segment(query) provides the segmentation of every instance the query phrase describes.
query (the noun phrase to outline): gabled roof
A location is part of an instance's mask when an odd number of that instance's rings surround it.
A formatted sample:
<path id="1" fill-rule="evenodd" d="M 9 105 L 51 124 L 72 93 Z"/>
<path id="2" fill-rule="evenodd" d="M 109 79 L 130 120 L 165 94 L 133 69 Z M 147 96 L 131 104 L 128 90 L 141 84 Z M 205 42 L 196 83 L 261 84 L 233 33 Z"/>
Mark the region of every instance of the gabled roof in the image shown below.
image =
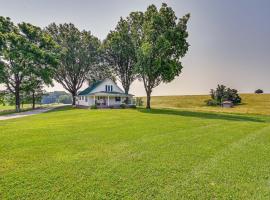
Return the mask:
<path id="1" fill-rule="evenodd" d="M 87 88 L 79 93 L 78 95 L 86 95 L 90 93 L 99 85 L 104 81 L 97 81 L 95 82 Z"/>

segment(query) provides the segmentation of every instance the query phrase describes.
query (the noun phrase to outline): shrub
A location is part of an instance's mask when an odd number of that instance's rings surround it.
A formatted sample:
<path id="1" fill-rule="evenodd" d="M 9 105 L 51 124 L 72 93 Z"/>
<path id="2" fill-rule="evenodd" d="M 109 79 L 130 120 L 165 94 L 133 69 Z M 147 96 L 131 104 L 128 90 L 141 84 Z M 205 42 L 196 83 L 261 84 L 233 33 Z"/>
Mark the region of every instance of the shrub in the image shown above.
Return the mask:
<path id="1" fill-rule="evenodd" d="M 206 105 L 209 106 L 216 106 L 220 104 L 214 99 L 209 99 L 205 101 Z"/>
<path id="2" fill-rule="evenodd" d="M 217 90 L 211 89 L 210 94 L 213 101 L 206 100 L 206 104 L 211 106 L 216 105 L 221 105 L 223 101 L 230 101 L 234 104 L 238 104 L 241 103 L 241 99 L 242 100 L 238 93 L 239 92 L 235 89 L 227 88 L 226 86 L 222 85 L 218 85 L 216 89 Z"/>
<path id="3" fill-rule="evenodd" d="M 130 108 L 136 109 L 136 105 L 129 105 L 129 109 Z"/>
<path id="4" fill-rule="evenodd" d="M 261 89 L 257 89 L 256 91 L 255 89 L 255 94 L 261 94 L 265 92 Z"/>
<path id="5" fill-rule="evenodd" d="M 97 109 L 97 106 L 95 105 L 93 105 L 89 108 L 92 109 Z"/>
<path id="6" fill-rule="evenodd" d="M 115 107 L 112 105 L 110 105 L 109 108 L 112 109 Z"/>
<path id="7" fill-rule="evenodd" d="M 120 105 L 120 108 L 124 109 L 127 108 L 127 105 L 123 103 Z"/>

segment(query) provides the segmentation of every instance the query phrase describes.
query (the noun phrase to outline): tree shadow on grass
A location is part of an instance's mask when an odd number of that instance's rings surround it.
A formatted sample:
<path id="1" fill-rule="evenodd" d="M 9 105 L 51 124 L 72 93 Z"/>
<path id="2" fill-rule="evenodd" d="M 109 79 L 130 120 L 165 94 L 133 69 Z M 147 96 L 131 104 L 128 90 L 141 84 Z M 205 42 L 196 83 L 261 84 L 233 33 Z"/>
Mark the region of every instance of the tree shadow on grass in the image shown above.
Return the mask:
<path id="1" fill-rule="evenodd" d="M 239 115 L 233 114 L 213 113 L 208 112 L 204 112 L 186 111 L 181 110 L 165 109 L 152 109 L 150 110 L 141 108 L 137 110 L 144 113 L 153 114 L 159 114 L 172 115 L 176 115 L 186 117 L 193 117 L 205 119 L 216 119 L 232 121 L 254 122 L 259 122 L 263 123 L 267 121 L 255 116 L 246 116 L 238 114 Z"/>

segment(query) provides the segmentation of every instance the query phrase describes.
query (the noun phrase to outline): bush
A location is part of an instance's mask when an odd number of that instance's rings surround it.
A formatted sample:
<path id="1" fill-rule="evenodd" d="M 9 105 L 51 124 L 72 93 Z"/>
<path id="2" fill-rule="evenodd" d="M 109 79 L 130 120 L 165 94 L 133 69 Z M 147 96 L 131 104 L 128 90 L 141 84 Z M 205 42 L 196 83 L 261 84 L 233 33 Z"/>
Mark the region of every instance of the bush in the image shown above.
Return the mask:
<path id="1" fill-rule="evenodd" d="M 136 105 L 129 105 L 129 109 L 130 108 L 136 109 Z"/>
<path id="2" fill-rule="evenodd" d="M 209 99 L 205 101 L 206 105 L 209 106 L 216 106 L 220 104 L 216 101 L 217 100 L 212 99 Z"/>
<path id="3" fill-rule="evenodd" d="M 127 108 L 127 105 L 123 103 L 123 104 L 120 105 L 120 108 L 124 109 Z"/>
<path id="4" fill-rule="evenodd" d="M 109 108 L 112 109 L 115 107 L 112 105 L 110 105 Z"/>
<path id="5" fill-rule="evenodd" d="M 265 92 L 261 89 L 257 89 L 256 91 L 255 89 L 255 94 L 261 94 Z"/>
<path id="6" fill-rule="evenodd" d="M 211 89 L 210 93 L 212 100 L 213 101 L 206 101 L 206 104 L 211 106 L 216 105 L 221 105 L 223 101 L 231 101 L 234 105 L 237 104 L 241 103 L 241 99 L 242 100 L 238 93 L 239 92 L 235 89 L 227 88 L 226 86 L 222 85 L 218 85 L 216 89 L 217 90 Z"/>
<path id="7" fill-rule="evenodd" d="M 58 103 L 68 104 L 72 104 L 72 99 L 71 95 L 60 95 L 58 101 L 60 102 Z"/>
<path id="8" fill-rule="evenodd" d="M 92 109 L 97 109 L 97 106 L 95 105 L 93 105 L 89 108 Z"/>

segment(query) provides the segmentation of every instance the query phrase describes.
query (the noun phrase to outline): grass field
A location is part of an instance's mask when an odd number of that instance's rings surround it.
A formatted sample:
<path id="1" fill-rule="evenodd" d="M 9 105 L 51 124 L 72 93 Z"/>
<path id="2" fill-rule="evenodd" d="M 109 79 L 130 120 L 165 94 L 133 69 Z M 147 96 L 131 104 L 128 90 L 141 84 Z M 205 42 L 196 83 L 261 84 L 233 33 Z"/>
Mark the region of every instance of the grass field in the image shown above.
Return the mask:
<path id="1" fill-rule="evenodd" d="M 155 107 L 179 108 L 181 109 L 197 111 L 208 111 L 221 112 L 234 113 L 257 114 L 270 115 L 270 94 L 241 94 L 242 101 L 242 105 L 235 106 L 234 108 L 224 109 L 225 108 L 206 106 L 205 101 L 211 97 L 208 95 L 198 95 L 176 96 L 156 96 L 152 97 L 152 106 Z M 146 102 L 145 97 L 143 102 Z"/>
<path id="2" fill-rule="evenodd" d="M 0 105 L 0 116 L 2 115 L 11 114 L 16 112 L 15 110 L 15 106 L 13 105 L 4 105 L 6 106 Z M 38 104 L 37 103 L 36 108 L 49 107 L 55 107 L 63 105 L 64 104 L 44 104 L 42 105 Z M 26 104 L 22 107 L 21 108 L 22 113 L 24 111 L 32 110 L 32 105 L 30 104 Z"/>
<path id="3" fill-rule="evenodd" d="M 262 115 L 232 114 L 192 111 L 186 110 L 155 109 L 148 111 L 144 109 L 130 110 L 85 110 L 67 108 L 29 117 L 4 121 L 0 121 L 0 199 L 126 199 L 270 199 L 270 117 Z"/>

